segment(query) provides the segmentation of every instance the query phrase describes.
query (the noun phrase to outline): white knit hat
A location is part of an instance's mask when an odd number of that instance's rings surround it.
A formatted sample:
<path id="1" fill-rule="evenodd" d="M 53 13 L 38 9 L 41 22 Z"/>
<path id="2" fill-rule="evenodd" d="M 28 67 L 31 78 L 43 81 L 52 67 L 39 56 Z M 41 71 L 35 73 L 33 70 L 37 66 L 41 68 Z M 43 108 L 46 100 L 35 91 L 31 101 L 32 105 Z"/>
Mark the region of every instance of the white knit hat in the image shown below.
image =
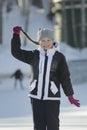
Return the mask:
<path id="1" fill-rule="evenodd" d="M 46 28 L 42 29 L 38 29 L 40 30 L 37 32 L 37 40 L 39 41 L 43 39 L 44 38 L 49 38 L 53 40 L 54 38 L 54 31 L 49 29 L 44 29 Z"/>

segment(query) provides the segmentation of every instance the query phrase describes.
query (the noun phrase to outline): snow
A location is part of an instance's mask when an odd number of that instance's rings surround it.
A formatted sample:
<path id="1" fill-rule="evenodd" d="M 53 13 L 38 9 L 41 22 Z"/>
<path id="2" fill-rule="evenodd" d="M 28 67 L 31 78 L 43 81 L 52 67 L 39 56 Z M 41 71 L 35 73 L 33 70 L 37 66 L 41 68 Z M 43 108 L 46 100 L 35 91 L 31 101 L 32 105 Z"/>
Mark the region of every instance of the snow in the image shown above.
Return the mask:
<path id="1" fill-rule="evenodd" d="M 24 23 L 25 17 L 20 15 L 19 8 L 15 5 L 14 5 L 12 11 L 7 15 L 4 6 L 3 11 L 3 45 L 0 46 L 0 130 L 27 130 L 31 130 L 33 129 L 32 112 L 30 100 L 28 97 L 29 76 L 30 66 L 22 62 L 15 59 L 11 54 L 10 48 L 10 44 L 12 36 L 12 28 L 17 25 L 21 25 L 24 29 Z M 73 86 L 75 93 L 75 98 L 79 99 L 81 104 L 81 108 L 76 108 L 75 106 L 71 105 L 64 94 L 62 90 L 61 91 L 61 95 L 62 95 L 61 99 L 61 103 L 60 124 L 60 130 L 72 130 L 73 128 L 76 130 L 86 130 L 87 128 L 87 101 L 86 103 L 87 95 L 87 81 L 80 83 L 78 81 L 76 85 L 74 82 Z M 28 26 L 29 33 L 32 37 L 32 38 L 36 39 L 36 34 L 38 29 L 41 28 L 45 27 L 49 28 L 54 29 L 54 27 L 52 23 L 45 18 L 46 14 L 45 10 L 38 10 L 38 8 L 31 6 L 30 8 L 29 27 Z M 81 49 L 76 49 L 71 47 L 64 43 L 59 43 L 59 47 L 61 52 L 66 56 L 67 61 L 75 61 L 82 60 L 80 61 L 87 60 L 87 48 Z M 25 77 L 23 81 L 24 89 L 25 90 L 21 90 L 19 84 L 17 88 L 18 89 L 14 89 L 14 80 L 10 78 L 10 76 L 18 67 L 22 70 L 25 75 Z M 23 45 L 23 40 L 24 36 L 21 32 L 22 46 L 23 48 L 28 49 L 33 49 L 39 47 L 33 44 L 32 44 L 28 41 L 27 40 L 27 45 L 25 48 Z M 46 9 L 47 7 L 46 0 L 44 0 L 44 5 Z"/>

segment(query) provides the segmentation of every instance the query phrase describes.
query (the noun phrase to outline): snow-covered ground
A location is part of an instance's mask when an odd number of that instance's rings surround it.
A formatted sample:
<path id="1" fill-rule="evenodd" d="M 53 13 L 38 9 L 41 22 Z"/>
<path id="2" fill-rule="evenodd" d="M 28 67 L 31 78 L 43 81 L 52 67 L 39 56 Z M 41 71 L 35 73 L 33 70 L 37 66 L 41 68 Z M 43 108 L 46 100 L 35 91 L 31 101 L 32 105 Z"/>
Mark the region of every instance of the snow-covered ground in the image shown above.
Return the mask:
<path id="1" fill-rule="evenodd" d="M 30 101 L 27 95 L 28 95 L 29 77 L 29 73 L 30 69 L 28 65 L 21 62 L 12 57 L 10 50 L 10 43 L 12 35 L 12 28 L 17 25 L 24 27 L 24 18 L 20 16 L 20 13 L 18 7 L 14 6 L 13 7 L 12 13 L 11 11 L 8 16 L 5 12 L 5 7 L 4 9 L 3 20 L 4 18 L 3 25 L 3 35 L 3 45 L 0 46 L 0 130 L 33 130 L 32 112 L 31 107 Z M 61 91 L 62 96 L 61 99 L 61 103 L 60 122 L 60 130 L 86 130 L 87 128 L 87 103 L 86 98 L 87 100 L 87 82 L 81 82 L 83 83 L 73 84 L 73 86 L 75 93 L 74 97 L 80 100 L 81 106 L 80 108 L 77 108 L 69 103 L 66 96 L 64 94 L 62 90 Z M 43 14 L 39 12 L 37 8 L 31 6 L 30 11 L 29 23 L 29 27 L 28 29 L 31 36 L 35 39 L 36 39 L 36 33 L 40 26 L 41 27 L 45 27 L 53 29 L 54 28 L 53 24 L 46 19 L 46 13 L 44 12 Z M 87 60 L 87 48 L 81 50 L 72 48 L 64 43 L 60 43 L 60 51 L 62 51 L 66 57 L 66 59 L 70 61 L 75 60 Z M 19 86 L 15 91 L 14 86 L 14 80 L 9 77 L 14 71 L 19 68 L 23 71 L 23 73 L 28 75 L 23 79 L 24 90 L 21 90 Z M 38 46 L 36 46 L 32 44 L 27 41 L 28 43 L 25 49 L 32 49 Z M 44 4 L 46 8 L 48 4 L 45 4 L 47 0 L 44 0 Z M 22 40 L 24 38 L 22 34 L 21 35 Z M 78 74 L 82 77 L 83 74 Z"/>

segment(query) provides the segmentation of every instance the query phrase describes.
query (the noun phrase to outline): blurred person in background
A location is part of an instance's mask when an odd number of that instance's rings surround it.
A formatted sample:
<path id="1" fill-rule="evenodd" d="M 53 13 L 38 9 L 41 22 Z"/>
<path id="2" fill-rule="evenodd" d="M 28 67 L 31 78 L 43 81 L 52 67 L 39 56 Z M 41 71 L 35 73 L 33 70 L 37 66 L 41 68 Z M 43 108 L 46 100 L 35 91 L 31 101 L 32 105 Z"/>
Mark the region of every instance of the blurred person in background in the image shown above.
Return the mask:
<path id="1" fill-rule="evenodd" d="M 23 89 L 23 85 L 22 82 L 23 78 L 23 74 L 21 70 L 19 69 L 17 69 L 11 76 L 12 79 L 14 76 L 14 81 L 15 79 L 14 84 L 14 88 L 17 88 L 17 85 L 19 81 L 20 88 Z"/>

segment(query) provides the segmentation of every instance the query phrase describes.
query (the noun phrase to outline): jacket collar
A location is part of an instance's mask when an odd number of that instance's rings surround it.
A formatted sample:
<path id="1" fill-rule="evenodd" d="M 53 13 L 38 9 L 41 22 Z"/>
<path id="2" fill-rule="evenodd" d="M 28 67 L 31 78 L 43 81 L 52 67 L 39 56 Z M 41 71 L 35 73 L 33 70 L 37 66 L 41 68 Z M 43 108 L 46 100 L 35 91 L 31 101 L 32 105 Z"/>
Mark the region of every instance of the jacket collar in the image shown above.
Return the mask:
<path id="1" fill-rule="evenodd" d="M 38 49 L 41 54 L 41 55 L 45 56 L 46 55 L 50 57 L 52 57 L 56 51 L 55 47 L 52 48 L 47 50 L 48 51 L 46 51 L 39 46 L 39 48 Z"/>

